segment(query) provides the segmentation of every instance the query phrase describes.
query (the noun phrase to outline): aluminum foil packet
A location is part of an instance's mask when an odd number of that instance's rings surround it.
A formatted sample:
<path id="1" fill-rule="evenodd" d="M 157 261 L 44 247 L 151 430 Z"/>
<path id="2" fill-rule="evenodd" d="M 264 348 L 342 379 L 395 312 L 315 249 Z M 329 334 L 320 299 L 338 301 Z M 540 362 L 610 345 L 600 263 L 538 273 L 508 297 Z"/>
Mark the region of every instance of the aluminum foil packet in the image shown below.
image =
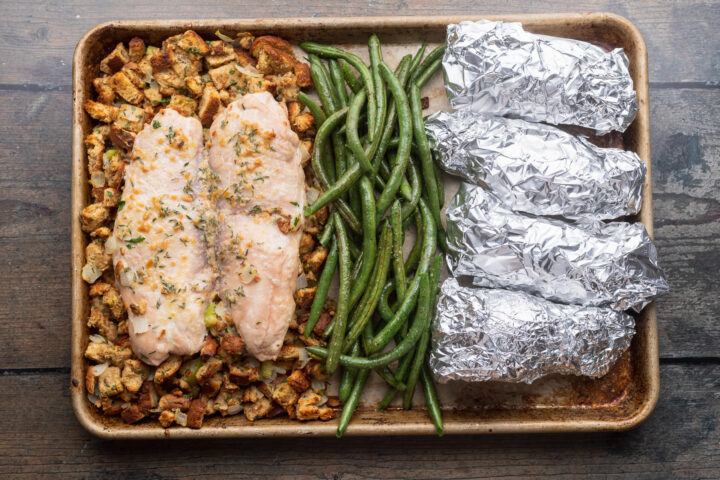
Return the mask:
<path id="1" fill-rule="evenodd" d="M 646 172 L 646 166 L 635 153 L 613 148 L 600 148 L 581 137 L 576 137 L 553 126 L 482 114 L 467 110 L 451 112 L 437 112 L 426 119 L 425 127 L 441 166 L 448 172 L 459 176 L 473 184 L 486 186 L 510 209 L 538 215 L 561 216 L 569 219 L 590 216 L 600 219 L 611 219 L 638 213 L 642 204 L 642 194 Z"/>
<path id="2" fill-rule="evenodd" d="M 598 377 L 605 375 L 630 344 L 634 331 L 634 320 L 632 316 L 612 309 L 558 304 L 520 292 L 497 289 L 462 287 L 455 278 L 448 278 L 442 285 L 432 326 L 432 346 L 428 364 L 439 383 L 455 380 L 479 382 L 494 380 L 530 383 L 548 374 L 571 374 Z"/>
<path id="3" fill-rule="evenodd" d="M 508 209 L 495 197 L 481 187 L 463 183 L 446 210 L 448 253 L 446 259 L 453 276 L 470 276 L 475 285 L 524 291 L 556 302 L 594 306 L 608 306 L 619 311 L 632 309 L 638 312 L 654 298 L 668 292 L 668 283 L 657 261 L 656 249 L 642 224 L 621 222 L 586 222 L 570 223 L 560 220 L 515 213 Z"/>
<path id="4" fill-rule="evenodd" d="M 588 43 L 576 40 L 532 34 L 523 30 L 521 23 L 481 21 L 448 25 L 447 33 L 447 48 L 443 58 L 446 89 L 452 106 L 458 109 L 471 106 L 474 110 L 522 118 L 537 122 L 577 125 L 594 129 L 601 134 L 614 130 L 623 132 L 634 119 L 638 109 L 637 97 L 628 69 L 629 61 L 623 50 L 618 48 L 609 52 Z"/>

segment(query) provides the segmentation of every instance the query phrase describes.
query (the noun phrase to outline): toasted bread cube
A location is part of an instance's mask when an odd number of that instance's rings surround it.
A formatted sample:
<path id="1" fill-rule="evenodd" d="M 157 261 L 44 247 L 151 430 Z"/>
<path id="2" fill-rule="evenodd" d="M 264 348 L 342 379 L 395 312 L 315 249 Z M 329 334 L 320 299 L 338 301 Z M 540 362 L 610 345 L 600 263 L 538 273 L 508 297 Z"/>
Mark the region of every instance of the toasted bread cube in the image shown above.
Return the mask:
<path id="1" fill-rule="evenodd" d="M 193 96 L 197 97 L 201 95 L 203 91 L 204 84 L 199 74 L 193 74 L 191 75 L 187 75 L 184 80 L 186 86 L 189 91 Z"/>
<path id="2" fill-rule="evenodd" d="M 98 95 L 97 97 L 99 102 L 108 105 L 112 104 L 115 98 L 115 93 L 110 82 L 109 77 L 98 77 L 93 80 L 93 85 Z"/>
<path id="3" fill-rule="evenodd" d="M 172 52 L 168 50 L 160 50 L 150 58 L 150 64 L 154 72 L 162 71 L 172 66 L 175 62 Z"/>
<path id="4" fill-rule="evenodd" d="M 83 231 L 88 232 L 95 230 L 103 224 L 109 217 L 109 210 L 101 204 L 95 203 L 84 208 L 81 213 L 81 222 Z"/>
<path id="5" fill-rule="evenodd" d="M 137 37 L 133 37 L 128 44 L 129 55 L 130 61 L 138 63 L 143 57 L 145 53 L 145 43 L 141 38 Z"/>
<path id="6" fill-rule="evenodd" d="M 120 112 L 117 119 L 113 125 L 116 127 L 136 133 L 141 131 L 145 123 L 145 111 L 141 108 L 130 104 L 126 104 L 120 107 Z"/>
<path id="7" fill-rule="evenodd" d="M 189 117 L 194 113 L 197 106 L 197 102 L 193 99 L 189 97 L 182 95 L 177 94 L 172 96 L 170 101 L 167 107 L 175 110 L 184 116 Z"/>
<path id="8" fill-rule="evenodd" d="M 134 62 L 128 62 L 121 70 L 128 78 L 138 89 L 142 89 L 146 88 L 146 83 L 144 79 L 145 74 L 138 64 Z"/>
<path id="9" fill-rule="evenodd" d="M 182 34 L 177 42 L 177 47 L 196 56 L 207 55 L 210 51 L 210 47 L 194 30 L 188 30 Z"/>
<path id="10" fill-rule="evenodd" d="M 210 70 L 208 73 L 216 89 L 221 90 L 231 86 L 240 86 L 246 84 L 244 76 L 239 70 L 237 64 L 233 62 L 218 68 Z"/>
<path id="11" fill-rule="evenodd" d="M 131 104 L 137 104 L 141 102 L 143 98 L 143 94 L 141 90 L 137 88 L 124 72 L 121 71 L 113 75 L 110 80 L 111 85 L 117 94 Z"/>
<path id="12" fill-rule="evenodd" d="M 276 49 L 292 55 L 292 48 L 289 42 L 279 37 L 270 35 L 266 35 L 255 38 L 250 49 L 250 53 L 257 58 L 264 47 L 270 46 Z"/>
<path id="13" fill-rule="evenodd" d="M 129 55 L 122 42 L 117 44 L 114 50 L 100 62 L 100 70 L 105 73 L 109 74 L 113 74 L 119 71 L 130 59 Z"/>
<path id="14" fill-rule="evenodd" d="M 219 111 L 221 104 L 221 100 L 220 95 L 215 87 L 211 84 L 207 84 L 203 91 L 198 110 L 198 116 L 203 126 L 209 127 L 211 125 L 214 118 Z"/>
<path id="15" fill-rule="evenodd" d="M 250 50 L 256 38 L 249 32 L 239 32 L 236 36 L 238 43 L 240 47 L 246 50 Z"/>
<path id="16" fill-rule="evenodd" d="M 119 109 L 112 105 L 108 105 L 90 100 L 86 100 L 84 104 L 85 111 L 93 118 L 104 123 L 112 123 L 117 117 L 119 113 Z"/>
<path id="17" fill-rule="evenodd" d="M 243 66 L 255 68 L 257 64 L 257 60 L 249 54 L 249 52 L 245 50 L 239 48 L 235 48 L 234 52 L 238 63 Z"/>
<path id="18" fill-rule="evenodd" d="M 123 129 L 113 125 L 110 131 L 110 139 L 114 145 L 121 149 L 126 150 L 131 150 L 134 143 L 135 135 L 133 132 Z"/>

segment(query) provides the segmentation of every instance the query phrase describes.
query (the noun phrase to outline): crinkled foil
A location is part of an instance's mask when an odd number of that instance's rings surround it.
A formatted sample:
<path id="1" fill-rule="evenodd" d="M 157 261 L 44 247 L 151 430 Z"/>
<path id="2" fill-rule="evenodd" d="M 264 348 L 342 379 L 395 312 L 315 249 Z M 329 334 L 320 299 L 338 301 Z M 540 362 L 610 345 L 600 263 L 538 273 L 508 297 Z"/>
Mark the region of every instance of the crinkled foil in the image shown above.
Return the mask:
<path id="1" fill-rule="evenodd" d="M 588 43 L 576 40 L 532 34 L 523 30 L 520 23 L 481 21 L 448 25 L 447 33 L 447 47 L 443 60 L 446 90 L 453 108 L 471 107 L 475 110 L 522 118 L 530 121 L 577 125 L 594 129 L 602 134 L 615 130 L 622 132 L 631 124 L 638 110 L 637 98 L 628 69 L 628 59 L 622 49 L 615 49 L 609 52 Z"/>
<path id="2" fill-rule="evenodd" d="M 525 291 L 561 303 L 611 307 L 616 310 L 633 309 L 638 312 L 655 297 L 668 292 L 668 284 L 658 263 L 656 249 L 642 224 L 621 222 L 592 222 L 572 224 L 564 221 L 515 213 L 503 206 L 497 198 L 480 187 L 464 183 L 447 208 L 447 222 L 448 266 L 454 276 L 471 276 L 475 285 Z"/>
<path id="3" fill-rule="evenodd" d="M 599 148 L 583 138 L 574 136 L 553 126 L 480 114 L 465 109 L 451 113 L 439 112 L 426 119 L 425 127 L 444 169 L 474 184 L 486 186 L 511 209 L 538 215 L 561 216 L 571 219 L 589 216 L 599 219 L 611 219 L 638 213 L 642 204 L 642 193 L 647 168 L 635 153 L 613 148 Z"/>
<path id="4" fill-rule="evenodd" d="M 445 383 L 450 380 L 479 381 L 495 380 L 530 383 L 539 378 L 552 373 L 581 375 L 595 377 L 603 376 L 629 346 L 634 333 L 634 320 L 630 315 L 609 309 L 558 304 L 520 292 L 506 290 L 462 287 L 453 277 L 443 282 L 433 322 L 432 345 L 429 364 L 438 382 Z"/>

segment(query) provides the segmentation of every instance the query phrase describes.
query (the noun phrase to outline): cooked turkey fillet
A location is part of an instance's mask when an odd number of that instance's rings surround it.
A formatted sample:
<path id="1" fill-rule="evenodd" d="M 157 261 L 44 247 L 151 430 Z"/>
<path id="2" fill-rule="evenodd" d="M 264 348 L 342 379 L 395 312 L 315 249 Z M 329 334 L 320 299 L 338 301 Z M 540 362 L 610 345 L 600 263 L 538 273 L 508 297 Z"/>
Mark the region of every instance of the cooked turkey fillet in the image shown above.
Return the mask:
<path id="1" fill-rule="evenodd" d="M 286 109 L 267 92 L 246 95 L 228 105 L 227 109 L 216 117 L 210 129 L 208 143 L 209 165 L 215 175 L 218 187 L 214 195 L 218 214 L 219 232 L 216 250 L 220 271 L 220 294 L 228 306 L 234 325 L 245 342 L 248 352 L 262 361 L 277 358 L 295 308 L 293 294 L 296 288 L 299 266 L 299 244 L 303 222 L 302 211 L 305 201 L 303 162 L 307 155 L 297 136 L 290 128 Z"/>
<path id="2" fill-rule="evenodd" d="M 198 177 L 203 155 L 203 135 L 201 123 L 196 118 L 186 118 L 169 108 L 155 116 L 136 137 L 130 162 L 125 169 L 125 185 L 122 196 L 123 208 L 118 211 L 113 234 L 113 260 L 117 282 L 129 316 L 128 327 L 133 351 L 146 363 L 157 366 L 171 354 L 186 355 L 199 351 L 206 335 L 203 314 L 213 294 L 215 273 L 208 263 L 204 232 L 207 213 L 203 206 L 207 199 Z"/>

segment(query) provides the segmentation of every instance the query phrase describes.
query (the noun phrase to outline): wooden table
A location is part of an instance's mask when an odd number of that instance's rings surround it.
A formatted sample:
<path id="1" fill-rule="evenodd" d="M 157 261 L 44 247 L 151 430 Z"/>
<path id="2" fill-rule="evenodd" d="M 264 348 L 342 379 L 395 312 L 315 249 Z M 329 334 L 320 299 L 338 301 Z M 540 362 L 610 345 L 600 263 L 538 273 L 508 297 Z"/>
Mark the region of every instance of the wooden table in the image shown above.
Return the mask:
<path id="1" fill-rule="evenodd" d="M 0 178 L 0 397 L 0 478 L 194 478 L 230 475 L 257 478 L 551 478 L 556 479 L 629 477 L 637 479 L 720 478 L 720 202 L 720 66 L 720 3 L 703 1 L 667 2 L 648 0 L 632 2 L 543 1 L 480 2 L 461 0 L 446 8 L 431 0 L 377 2 L 373 1 L 268 2 L 222 1 L 206 7 L 196 0 L 168 2 L 95 2 L 87 1 L 9 2 L 0 2 Z M 649 52 L 656 243 L 673 291 L 658 301 L 662 394 L 656 410 L 645 424 L 627 433 L 426 438 L 364 438 L 283 440 L 230 440 L 206 442 L 128 443 L 102 441 L 88 435 L 76 421 L 69 402 L 70 244 L 71 57 L 77 40 L 93 25 L 109 19 L 206 18 L 330 15 L 408 15 L 553 12 L 567 11 L 611 11 L 628 17 L 644 33 Z"/>

